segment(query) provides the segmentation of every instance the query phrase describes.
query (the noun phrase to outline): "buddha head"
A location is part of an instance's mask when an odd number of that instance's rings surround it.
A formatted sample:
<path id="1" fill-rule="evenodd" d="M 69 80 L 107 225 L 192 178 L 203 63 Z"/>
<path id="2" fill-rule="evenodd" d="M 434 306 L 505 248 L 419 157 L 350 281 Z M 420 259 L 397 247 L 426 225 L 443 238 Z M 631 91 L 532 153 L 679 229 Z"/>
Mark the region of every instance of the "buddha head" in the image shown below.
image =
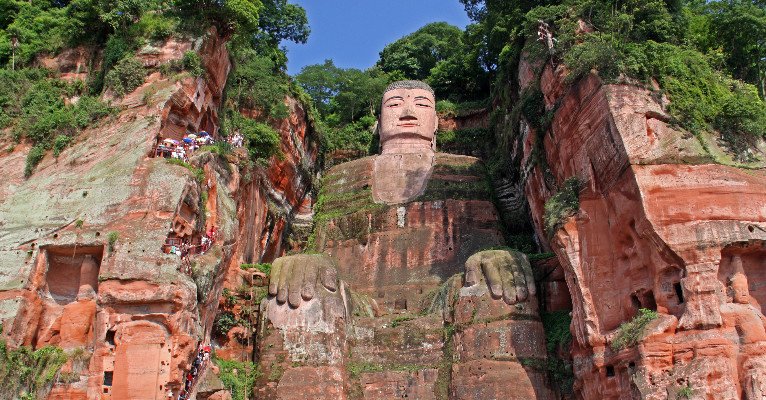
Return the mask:
<path id="1" fill-rule="evenodd" d="M 381 153 L 416 153 L 435 150 L 435 136 L 438 120 L 435 107 L 435 97 L 432 87 L 421 81 L 408 80 L 394 82 L 388 86 L 383 95 L 379 124 L 380 143 Z"/>

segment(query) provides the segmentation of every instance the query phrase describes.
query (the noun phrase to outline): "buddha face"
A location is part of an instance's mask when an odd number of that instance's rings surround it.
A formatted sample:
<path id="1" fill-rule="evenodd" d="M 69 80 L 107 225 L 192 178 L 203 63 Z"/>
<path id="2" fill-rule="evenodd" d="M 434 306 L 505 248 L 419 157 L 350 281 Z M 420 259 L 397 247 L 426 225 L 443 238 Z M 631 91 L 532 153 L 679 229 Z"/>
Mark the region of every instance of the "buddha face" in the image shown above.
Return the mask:
<path id="1" fill-rule="evenodd" d="M 381 111 L 379 128 L 382 153 L 399 151 L 433 149 L 438 120 L 436 115 L 434 95 L 428 90 L 417 88 L 395 88 L 384 93 Z"/>

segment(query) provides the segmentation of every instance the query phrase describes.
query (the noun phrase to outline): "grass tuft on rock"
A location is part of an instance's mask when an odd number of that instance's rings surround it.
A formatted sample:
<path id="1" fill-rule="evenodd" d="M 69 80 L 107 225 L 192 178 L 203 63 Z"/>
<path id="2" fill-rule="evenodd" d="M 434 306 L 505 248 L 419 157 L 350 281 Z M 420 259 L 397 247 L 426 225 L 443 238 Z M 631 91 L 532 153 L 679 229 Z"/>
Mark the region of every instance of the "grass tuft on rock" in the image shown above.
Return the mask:
<path id="1" fill-rule="evenodd" d="M 545 230 L 550 237 L 563 222 L 566 218 L 575 214 L 579 208 L 579 192 L 581 184 L 577 177 L 569 177 L 562 185 L 559 191 L 549 198 L 544 205 L 544 220 Z"/>
<path id="2" fill-rule="evenodd" d="M 611 348 L 615 351 L 617 351 L 637 345 L 644 335 L 644 332 L 649 323 L 657 319 L 659 314 L 655 311 L 641 308 L 636 316 L 631 321 L 621 324 L 617 334 L 611 344 Z"/>

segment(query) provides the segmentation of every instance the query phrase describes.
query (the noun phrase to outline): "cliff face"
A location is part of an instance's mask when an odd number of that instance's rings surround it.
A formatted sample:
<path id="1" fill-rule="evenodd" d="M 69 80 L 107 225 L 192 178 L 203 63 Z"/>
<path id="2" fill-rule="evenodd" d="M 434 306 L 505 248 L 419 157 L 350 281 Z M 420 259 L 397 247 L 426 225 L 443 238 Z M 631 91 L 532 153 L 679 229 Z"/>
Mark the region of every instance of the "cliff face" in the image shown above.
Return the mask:
<path id="1" fill-rule="evenodd" d="M 328 168 L 316 200 L 320 140 L 302 103 L 286 97 L 290 117 L 268 121 L 279 133 L 281 155 L 261 164 L 248 162 L 244 148 L 223 156 L 202 150 L 183 166 L 152 157 L 158 138 L 182 138 L 187 131 L 218 133 L 220 108 L 230 64 L 224 40 L 213 32 L 197 43 L 169 41 L 157 51 L 138 56 L 149 69 L 194 50 L 203 57 L 204 77 L 150 75 L 139 89 L 114 101 L 120 112 L 84 132 L 56 158 L 47 155 L 30 178 L 22 176 L 28 144 L 0 154 L 0 312 L 3 339 L 12 347 L 55 345 L 70 355 L 52 389 L 36 395 L 51 399 L 158 399 L 170 389 L 177 395 L 201 343 L 211 343 L 220 359 L 255 362 L 259 372 L 242 392 L 266 399 L 423 399 L 557 399 L 540 311 L 572 311 L 571 358 L 575 373 L 574 398 L 590 399 L 704 397 L 720 399 L 761 398 L 766 392 L 766 321 L 760 305 L 766 301 L 766 172 L 716 163 L 727 156 L 711 135 L 696 137 L 675 127 L 663 109 L 669 100 L 639 86 L 606 84 L 593 74 L 572 85 L 566 82 L 566 69 L 520 63 L 522 89 L 539 82 L 551 127 L 539 133 L 523 121 L 513 157 L 516 174 L 492 183 L 481 160 L 470 156 L 436 153 L 427 174 L 376 175 L 377 155 Z M 509 221 L 528 209 L 541 246 L 557 257 L 531 263 L 523 254 L 504 248 L 504 225 L 527 227 L 527 220 Z M 77 48 L 40 63 L 61 72 L 64 79 L 86 79 L 91 51 Z M 166 251 L 177 237 L 196 240 L 215 227 L 217 240 L 207 252 L 183 258 Z M 207 367 L 192 392 L 203 398 L 228 398 L 217 368 Z M 488 115 L 481 111 L 442 121 L 443 131 L 485 131 Z M 423 188 L 417 197 L 393 205 L 375 201 L 376 190 Z M 561 220 L 550 221 L 551 211 L 567 192 L 579 201 Z M 463 138 L 453 143 L 455 151 L 479 148 Z M 240 110 L 247 118 L 266 119 L 258 110 Z M 271 273 L 260 271 L 254 264 L 273 261 Z M 502 222 L 494 203 L 510 210 Z M 310 247 L 319 254 L 289 255 Z"/>
<path id="2" fill-rule="evenodd" d="M 379 178 L 373 170 L 376 156 L 337 165 L 326 172 L 318 201 L 313 242 L 322 255 L 281 257 L 273 264 L 268 300 L 261 304 L 262 320 L 257 343 L 261 376 L 255 387 L 259 399 L 384 399 L 409 397 L 422 399 L 555 398 L 547 380 L 545 343 L 531 268 L 524 255 L 504 250 L 478 251 L 502 244 L 500 222 L 490 198 L 491 193 L 483 164 L 473 157 L 437 154 L 423 194 L 396 206 L 373 202 L 374 186 Z M 490 280 L 503 275 L 503 282 Z"/>
<path id="3" fill-rule="evenodd" d="M 522 126 L 524 165 L 531 166 L 525 188 L 538 236 L 544 237 L 544 206 L 567 178 L 576 177 L 583 184 L 579 194 L 579 210 L 557 227 L 548 241 L 564 269 L 573 304 L 574 367 L 576 396 L 584 398 L 662 398 L 691 389 L 694 395 L 715 398 L 759 398 L 764 392 L 764 317 L 762 313 L 763 241 L 766 237 L 766 176 L 762 171 L 715 164 L 695 136 L 673 127 L 660 102 L 649 90 L 629 85 L 608 85 L 592 74 L 570 87 L 564 81 L 566 70 L 545 65 L 540 82 L 547 108 L 555 113 L 548 133 L 534 132 L 528 125 Z M 628 328 L 619 326 L 638 315 L 640 307 L 659 313 L 642 334 L 638 329 L 638 342 L 620 345 Z M 533 67 L 523 62 L 520 69 L 520 81 L 530 83 Z"/>
<path id="4" fill-rule="evenodd" d="M 291 118 L 277 122 L 284 156 L 242 174 L 235 162 L 246 155 L 239 151 L 225 157 L 199 151 L 190 161 L 190 169 L 153 156 L 158 137 L 180 139 L 184 132 L 207 130 L 215 135 L 222 92 L 231 67 L 224 40 L 213 31 L 196 43 L 167 42 L 156 55 L 140 56 L 147 68 L 180 57 L 190 48 L 200 53 L 206 73 L 201 77 L 168 78 L 152 72 L 140 88 L 115 102 L 120 112 L 81 133 L 74 144 L 55 158 L 47 156 L 28 180 L 23 177 L 24 159 L 29 147 L 22 144 L 3 154 L 0 169 L 6 178 L 0 185 L 0 315 L 4 338 L 12 347 L 53 345 L 64 348 L 71 356 L 48 397 L 54 399 L 162 399 L 169 388 L 177 395 L 200 343 L 208 342 L 224 282 L 237 279 L 240 262 L 272 258 L 285 251 L 286 225 L 311 213 L 309 191 L 317 153 L 316 138 L 299 103 L 290 100 Z M 215 243 L 204 255 L 191 256 L 188 260 L 163 252 L 168 237 L 198 238 L 213 227 L 218 231 Z M 49 62 L 51 66 L 70 70 L 73 56 L 67 52 L 60 58 Z M 83 78 L 79 70 L 70 77 Z"/>

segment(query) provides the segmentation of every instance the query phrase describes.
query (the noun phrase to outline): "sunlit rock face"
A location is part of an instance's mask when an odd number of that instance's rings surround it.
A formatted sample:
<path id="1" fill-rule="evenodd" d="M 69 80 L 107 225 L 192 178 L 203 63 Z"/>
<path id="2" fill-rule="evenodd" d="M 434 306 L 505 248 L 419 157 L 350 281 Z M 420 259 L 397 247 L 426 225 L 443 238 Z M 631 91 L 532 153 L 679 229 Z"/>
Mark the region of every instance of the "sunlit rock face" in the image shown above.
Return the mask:
<path id="1" fill-rule="evenodd" d="M 54 345 L 78 355 L 62 367 L 67 376 L 52 387 L 49 399 L 165 399 L 169 388 L 177 396 L 200 342 L 208 342 L 224 285 L 241 286 L 239 263 L 274 259 L 290 247 L 286 230 L 310 223 L 311 203 L 310 188 L 318 151 L 317 142 L 301 104 L 292 99 L 285 99 L 291 116 L 275 123 L 284 157 L 273 160 L 244 177 L 236 166 L 243 149 L 230 154 L 228 160 L 206 152 L 196 154 L 189 163 L 202 172 L 196 177 L 186 168 L 152 157 L 157 136 L 179 138 L 186 130 L 217 133 L 220 102 L 230 66 L 225 40 L 212 29 L 202 41 L 179 43 L 170 39 L 150 58 L 139 56 L 147 67 L 179 58 L 190 48 L 199 53 L 206 71 L 203 77 L 183 77 L 177 81 L 152 72 L 137 90 L 115 101 L 121 110 L 116 116 L 80 133 L 76 145 L 63 150 L 57 159 L 47 156 L 28 180 L 23 177 L 24 159 L 29 148 L 23 144 L 0 156 L 4 180 L 0 184 L 0 314 L 3 338 L 10 347 Z M 168 234 L 180 237 L 198 235 L 216 226 L 217 241 L 205 255 L 195 258 L 187 273 L 179 256 L 162 252 Z M 71 50 L 49 64 L 53 68 L 73 68 Z M 76 74 L 62 78 L 82 78 L 87 71 Z M 77 58 L 76 64 L 89 64 Z"/>
<path id="2" fill-rule="evenodd" d="M 545 65 L 540 83 L 547 108 L 557 107 L 549 132 L 537 133 L 525 126 L 522 130 L 526 162 L 537 148 L 545 152 L 546 163 L 533 164 L 525 189 L 538 235 L 546 238 L 543 226 L 544 205 L 566 178 L 577 177 L 582 183 L 579 211 L 551 234 L 549 243 L 564 268 L 573 304 L 575 394 L 585 399 L 662 398 L 691 389 L 694 398 L 701 396 L 724 399 L 761 398 L 766 370 L 763 304 L 763 244 L 766 239 L 766 174 L 760 171 L 715 164 L 694 136 L 673 126 L 662 105 L 669 99 L 659 99 L 646 89 L 628 85 L 605 84 L 593 74 L 568 87 L 565 81 L 566 70 Z M 660 316 L 648 326 L 639 344 L 621 348 L 613 345 L 621 324 L 634 318 L 640 308 L 655 310 Z M 518 73 L 522 82 L 536 66 L 523 62 Z"/>
<path id="3" fill-rule="evenodd" d="M 269 300 L 265 303 L 258 347 L 263 374 L 257 386 L 259 395 L 267 399 L 336 398 L 371 399 L 410 398 L 430 399 L 553 398 L 545 372 L 530 366 L 546 362 L 544 336 L 539 317 L 535 286 L 528 260 L 519 253 L 504 251 L 476 252 L 503 244 L 500 222 L 493 203 L 484 165 L 474 157 L 435 153 L 436 116 L 432 91 L 423 82 L 396 82 L 384 94 L 380 123 L 381 154 L 338 165 L 326 171 L 316 210 L 313 246 L 324 255 L 290 256 L 274 261 Z"/>

